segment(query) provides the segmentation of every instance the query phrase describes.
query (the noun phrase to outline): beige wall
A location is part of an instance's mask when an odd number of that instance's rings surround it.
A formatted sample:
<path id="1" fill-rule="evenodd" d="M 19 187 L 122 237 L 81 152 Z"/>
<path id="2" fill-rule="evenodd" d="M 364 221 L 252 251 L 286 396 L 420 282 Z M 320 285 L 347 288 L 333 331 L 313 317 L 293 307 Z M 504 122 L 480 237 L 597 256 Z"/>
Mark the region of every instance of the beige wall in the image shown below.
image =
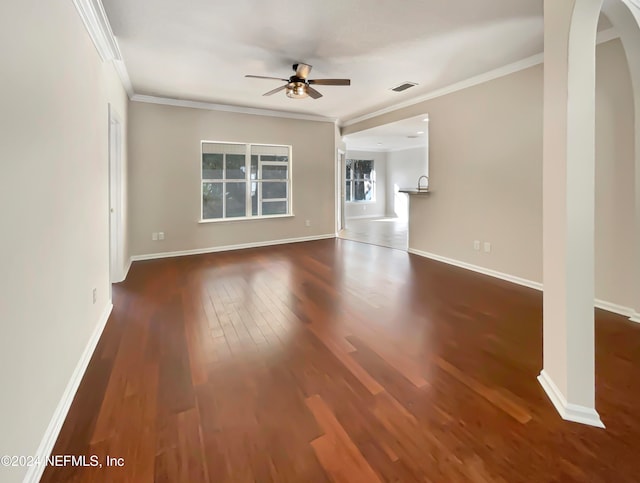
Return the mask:
<path id="1" fill-rule="evenodd" d="M 542 67 L 539 66 L 430 101 L 425 111 L 430 115 L 430 188 L 433 192 L 427 197 L 412 197 L 410 201 L 410 247 L 536 281 L 541 281 L 542 194 L 541 190 L 542 128 Z M 489 241 L 492 245 L 492 254 L 473 251 L 473 240 Z"/>
<path id="2" fill-rule="evenodd" d="M 335 167 L 336 163 L 335 128 L 333 123 L 298 120 L 133 102 L 129 107 L 130 211 L 130 238 L 132 254 L 139 255 L 173 252 L 323 235 L 335 234 Z M 242 221 L 226 221 L 200 224 L 200 169 L 201 163 L 200 140 L 278 144 L 292 145 L 293 217 Z M 165 241 L 152 241 L 151 233 L 161 231 L 165 233 Z M 312 222 L 310 227 L 305 227 L 305 220 Z"/>
<path id="3" fill-rule="evenodd" d="M 599 47 L 596 62 L 596 149 L 595 234 L 595 266 L 596 298 L 617 303 L 627 307 L 635 307 L 633 261 L 636 256 L 634 249 L 634 175 L 635 171 L 634 126 L 634 112 L 633 93 L 624 51 L 619 41 L 613 41 Z"/>
<path id="4" fill-rule="evenodd" d="M 108 162 L 108 103 L 112 102 L 122 117 L 126 119 L 127 97 L 110 65 L 102 63 L 71 1 L 45 2 L 33 0 L 14 0 L 0 3 L 0 63 L 3 67 L 0 79 L 0 118 L 2 173 L 0 177 L 0 218 L 3 226 L 0 241 L 0 366 L 3 370 L 2 393 L 0 400 L 0 455 L 34 455 L 76 366 L 109 301 Z M 27 468 L 0 468 L 0 482 L 21 482 Z M 95 286 L 98 300 L 92 304 L 92 290 Z"/>
<path id="5" fill-rule="evenodd" d="M 542 66 L 536 66 L 501 78 L 348 127 L 346 132 L 354 132 L 428 111 L 430 119 L 430 185 L 433 192 L 427 197 L 411 197 L 410 247 L 538 282 L 542 281 L 542 93 L 543 87 Z M 628 71 L 620 41 L 615 40 L 600 45 L 597 50 L 596 179 L 596 298 L 629 307 L 633 307 L 631 254 L 633 250 L 633 99 Z M 492 242 L 492 252 L 488 254 L 473 251 L 473 243 L 475 239 Z"/>
<path id="6" fill-rule="evenodd" d="M 351 218 L 376 217 L 384 217 L 386 213 L 386 187 L 387 183 L 386 179 L 387 169 L 387 153 L 383 152 L 356 150 L 347 150 L 345 159 L 373 160 L 376 173 L 375 202 L 345 202 L 345 217 L 347 220 Z"/>

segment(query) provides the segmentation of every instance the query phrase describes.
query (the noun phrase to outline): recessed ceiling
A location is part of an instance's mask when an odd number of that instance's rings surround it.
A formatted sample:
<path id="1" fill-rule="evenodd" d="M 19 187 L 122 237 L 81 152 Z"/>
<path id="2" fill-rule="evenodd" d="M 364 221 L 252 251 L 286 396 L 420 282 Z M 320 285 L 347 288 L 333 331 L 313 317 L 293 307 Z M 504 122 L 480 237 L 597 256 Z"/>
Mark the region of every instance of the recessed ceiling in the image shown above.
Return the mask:
<path id="1" fill-rule="evenodd" d="M 438 2 L 407 0 L 400 2 L 372 2 L 368 0 L 264 0 L 213 1 L 209 0 L 102 0 L 123 55 L 135 92 L 141 94 L 317 115 L 347 120 L 409 99 L 539 53 L 543 50 L 543 16 L 541 0 L 450 0 Z M 264 98 L 262 94 L 278 86 L 278 82 L 244 78 L 244 74 L 289 77 L 294 62 L 313 64 L 312 78 L 352 78 L 352 87 L 322 86 L 319 90 L 325 95 L 320 99 L 289 100 L 284 93 Z M 391 88 L 407 81 L 415 82 L 419 85 L 401 93 L 391 92 Z"/>
<path id="2" fill-rule="evenodd" d="M 428 115 L 425 114 L 392 123 L 386 124 L 345 136 L 343 138 L 348 150 L 358 150 L 391 151 L 411 148 L 414 147 L 426 147 L 428 136 Z"/>

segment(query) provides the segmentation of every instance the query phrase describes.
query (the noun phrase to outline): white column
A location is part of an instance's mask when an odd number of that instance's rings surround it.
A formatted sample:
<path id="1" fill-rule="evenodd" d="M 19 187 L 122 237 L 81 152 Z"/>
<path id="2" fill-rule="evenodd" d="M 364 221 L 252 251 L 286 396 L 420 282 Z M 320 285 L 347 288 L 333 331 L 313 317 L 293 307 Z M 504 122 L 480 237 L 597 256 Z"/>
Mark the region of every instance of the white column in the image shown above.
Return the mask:
<path id="1" fill-rule="evenodd" d="M 544 131 L 543 168 L 543 252 L 544 313 L 543 336 L 544 365 L 539 381 L 562 417 L 567 420 L 603 427 L 595 407 L 594 316 L 594 214 L 595 192 L 595 57 L 596 31 L 602 0 L 545 0 Z"/>

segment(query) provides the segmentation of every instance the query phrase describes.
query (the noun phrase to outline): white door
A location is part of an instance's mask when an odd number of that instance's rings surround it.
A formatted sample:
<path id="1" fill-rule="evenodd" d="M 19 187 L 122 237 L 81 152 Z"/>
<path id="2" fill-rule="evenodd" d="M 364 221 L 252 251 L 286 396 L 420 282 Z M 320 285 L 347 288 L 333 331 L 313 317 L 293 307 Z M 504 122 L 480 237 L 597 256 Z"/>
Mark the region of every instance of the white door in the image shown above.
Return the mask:
<path id="1" fill-rule="evenodd" d="M 122 206 L 122 151 L 123 147 L 122 136 L 122 124 L 119 117 L 110 105 L 109 110 L 109 169 L 110 175 L 109 180 L 109 211 L 110 243 L 110 281 L 113 283 L 122 281 L 123 277 L 122 247 L 123 249 Z"/>

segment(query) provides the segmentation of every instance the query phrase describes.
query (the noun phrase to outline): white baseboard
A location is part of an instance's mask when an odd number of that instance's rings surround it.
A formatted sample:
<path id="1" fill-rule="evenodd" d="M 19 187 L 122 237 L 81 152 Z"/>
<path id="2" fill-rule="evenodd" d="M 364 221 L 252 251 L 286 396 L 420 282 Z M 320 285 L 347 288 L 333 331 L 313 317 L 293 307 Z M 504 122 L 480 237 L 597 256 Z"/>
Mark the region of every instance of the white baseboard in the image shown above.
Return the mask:
<path id="1" fill-rule="evenodd" d="M 126 278 L 130 269 L 132 263 L 132 259 L 130 257 L 125 268 L 120 272 L 120 276 L 115 279 L 112 279 L 111 283 L 120 283 L 127 279 Z"/>
<path id="2" fill-rule="evenodd" d="M 595 307 L 607 311 L 621 315 L 630 318 L 634 315 L 634 309 L 617 304 L 597 299 L 596 298 L 595 303 Z"/>
<path id="3" fill-rule="evenodd" d="M 189 250 L 140 255 L 131 256 L 131 261 L 140 261 L 194 255 L 228 251 L 277 245 L 304 242 L 326 239 L 336 238 L 335 233 L 321 235 L 286 239 L 284 239 L 240 244 Z"/>
<path id="4" fill-rule="evenodd" d="M 36 452 L 33 456 L 40 461 L 45 461 L 50 456 L 61 429 L 81 381 L 111 313 L 113 306 L 109 300 L 82 354 L 66 387 L 61 399 L 56 408 L 39 446 Z M 45 469 L 46 464 L 40 464 L 29 467 L 24 479 L 23 483 L 37 483 L 40 479 Z"/>
<path id="5" fill-rule="evenodd" d="M 133 261 L 131 257 L 130 257 L 127 265 L 124 272 L 123 279 L 122 281 L 126 280 L 127 277 L 131 267 Z"/>
<path id="6" fill-rule="evenodd" d="M 411 248 L 407 252 L 469 270 L 520 285 L 537 290 L 542 291 L 544 287 L 542 283 L 529 280 L 464 262 Z M 623 316 L 628 317 L 631 321 L 640 323 L 640 313 L 634 311 L 634 309 L 617 304 L 598 299 L 593 302 L 595 307 Z"/>
<path id="7" fill-rule="evenodd" d="M 562 393 L 550 377 L 546 371 L 542 370 L 538 378 L 538 380 L 561 417 L 565 420 L 601 428 L 605 428 L 595 408 L 586 407 L 574 404 L 568 403 Z"/>
<path id="8" fill-rule="evenodd" d="M 431 253 L 409 248 L 407 252 L 417 255 L 452 265 L 503 280 L 523 286 L 542 291 L 542 283 L 531 281 L 526 279 L 511 275 L 464 262 L 452 259 Z"/>

